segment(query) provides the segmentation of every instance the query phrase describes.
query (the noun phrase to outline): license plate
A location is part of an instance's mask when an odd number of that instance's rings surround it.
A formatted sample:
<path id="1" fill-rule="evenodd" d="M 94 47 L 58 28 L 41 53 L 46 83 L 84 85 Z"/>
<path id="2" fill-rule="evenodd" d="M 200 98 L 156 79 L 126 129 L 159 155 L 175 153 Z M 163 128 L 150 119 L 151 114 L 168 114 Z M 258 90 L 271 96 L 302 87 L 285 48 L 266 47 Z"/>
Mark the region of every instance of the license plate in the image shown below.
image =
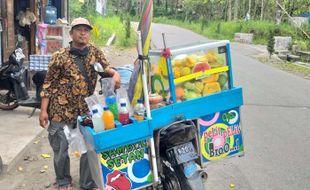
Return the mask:
<path id="1" fill-rule="evenodd" d="M 173 150 L 176 160 L 177 164 L 179 164 L 187 162 L 191 160 L 197 159 L 198 157 L 197 153 L 192 143 L 193 142 L 189 142 L 187 143 L 173 147 L 166 151 L 171 152 Z"/>

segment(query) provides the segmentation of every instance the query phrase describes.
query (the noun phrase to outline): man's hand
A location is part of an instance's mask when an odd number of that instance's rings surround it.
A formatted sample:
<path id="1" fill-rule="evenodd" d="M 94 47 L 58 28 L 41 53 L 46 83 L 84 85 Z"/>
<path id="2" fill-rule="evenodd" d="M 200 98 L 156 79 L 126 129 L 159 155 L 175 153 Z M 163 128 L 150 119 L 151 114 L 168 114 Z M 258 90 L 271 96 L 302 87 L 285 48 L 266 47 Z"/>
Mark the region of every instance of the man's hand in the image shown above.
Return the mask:
<path id="1" fill-rule="evenodd" d="M 39 117 L 40 126 L 43 128 L 47 127 L 48 123 L 48 115 L 46 111 L 41 111 Z"/>
<path id="2" fill-rule="evenodd" d="M 120 87 L 121 78 L 118 72 L 116 70 L 113 75 L 113 77 L 115 84 L 115 89 L 121 88 Z"/>

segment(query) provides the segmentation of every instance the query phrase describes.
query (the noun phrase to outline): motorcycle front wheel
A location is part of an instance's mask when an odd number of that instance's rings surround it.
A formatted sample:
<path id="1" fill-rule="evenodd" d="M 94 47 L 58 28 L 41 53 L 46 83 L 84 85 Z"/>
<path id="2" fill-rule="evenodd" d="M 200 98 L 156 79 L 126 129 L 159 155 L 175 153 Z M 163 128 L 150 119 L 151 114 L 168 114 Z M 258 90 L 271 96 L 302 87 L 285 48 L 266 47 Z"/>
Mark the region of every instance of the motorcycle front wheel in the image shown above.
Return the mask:
<path id="1" fill-rule="evenodd" d="M 13 110 L 18 107 L 18 104 L 16 100 L 15 96 L 12 92 L 12 91 L 6 89 L 0 88 L 0 109 L 5 110 Z"/>

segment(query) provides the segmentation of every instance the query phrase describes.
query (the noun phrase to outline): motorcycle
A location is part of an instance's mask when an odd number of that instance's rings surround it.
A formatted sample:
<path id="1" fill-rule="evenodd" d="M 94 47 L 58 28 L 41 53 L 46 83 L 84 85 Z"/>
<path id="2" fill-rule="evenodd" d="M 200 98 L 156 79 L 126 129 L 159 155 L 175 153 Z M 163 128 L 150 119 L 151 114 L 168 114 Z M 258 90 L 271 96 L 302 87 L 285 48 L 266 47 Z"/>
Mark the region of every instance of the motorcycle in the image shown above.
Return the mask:
<path id="1" fill-rule="evenodd" d="M 36 108 L 40 108 L 41 99 L 39 94 L 42 88 L 46 72 L 47 71 L 42 71 L 36 72 L 32 78 L 32 80 L 36 87 L 36 97 L 30 97 L 26 85 L 26 68 L 23 63 L 25 56 L 23 53 L 23 49 L 17 46 L 16 48 L 9 57 L 9 61 L 5 62 L 0 69 L 0 109 L 5 110 L 13 110 L 19 106 L 30 107 L 34 108 L 30 116 L 31 117 L 35 113 Z"/>
<path id="2" fill-rule="evenodd" d="M 173 190 L 177 189 L 182 190 L 204 190 L 204 183 L 207 178 L 207 174 L 205 170 L 201 169 L 199 165 L 200 161 L 199 156 L 199 144 L 198 131 L 195 122 L 187 119 L 182 121 L 178 121 L 168 126 L 162 128 L 156 131 L 155 132 L 154 136 L 158 170 L 162 185 L 164 190 Z"/>

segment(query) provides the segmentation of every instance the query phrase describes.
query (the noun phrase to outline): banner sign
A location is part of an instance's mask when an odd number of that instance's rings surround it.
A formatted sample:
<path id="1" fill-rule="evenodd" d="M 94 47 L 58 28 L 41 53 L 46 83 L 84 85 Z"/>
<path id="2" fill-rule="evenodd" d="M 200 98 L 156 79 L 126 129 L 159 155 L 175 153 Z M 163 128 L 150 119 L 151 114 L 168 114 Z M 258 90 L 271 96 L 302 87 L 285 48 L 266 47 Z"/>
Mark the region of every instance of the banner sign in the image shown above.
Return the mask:
<path id="1" fill-rule="evenodd" d="M 101 153 L 100 158 L 101 166 L 104 180 L 105 190 L 126 190 L 135 189 L 146 186 L 151 185 L 153 181 L 153 175 L 150 168 L 150 163 L 149 159 L 147 141 L 142 141 L 132 144 L 123 146 L 107 151 Z"/>
<path id="2" fill-rule="evenodd" d="M 240 112 L 239 107 L 233 109 L 217 112 L 213 114 L 207 115 L 198 119 L 200 142 L 201 153 L 202 161 L 205 164 L 211 161 L 217 160 L 234 155 L 242 155 L 244 152 L 242 133 L 240 122 Z"/>

